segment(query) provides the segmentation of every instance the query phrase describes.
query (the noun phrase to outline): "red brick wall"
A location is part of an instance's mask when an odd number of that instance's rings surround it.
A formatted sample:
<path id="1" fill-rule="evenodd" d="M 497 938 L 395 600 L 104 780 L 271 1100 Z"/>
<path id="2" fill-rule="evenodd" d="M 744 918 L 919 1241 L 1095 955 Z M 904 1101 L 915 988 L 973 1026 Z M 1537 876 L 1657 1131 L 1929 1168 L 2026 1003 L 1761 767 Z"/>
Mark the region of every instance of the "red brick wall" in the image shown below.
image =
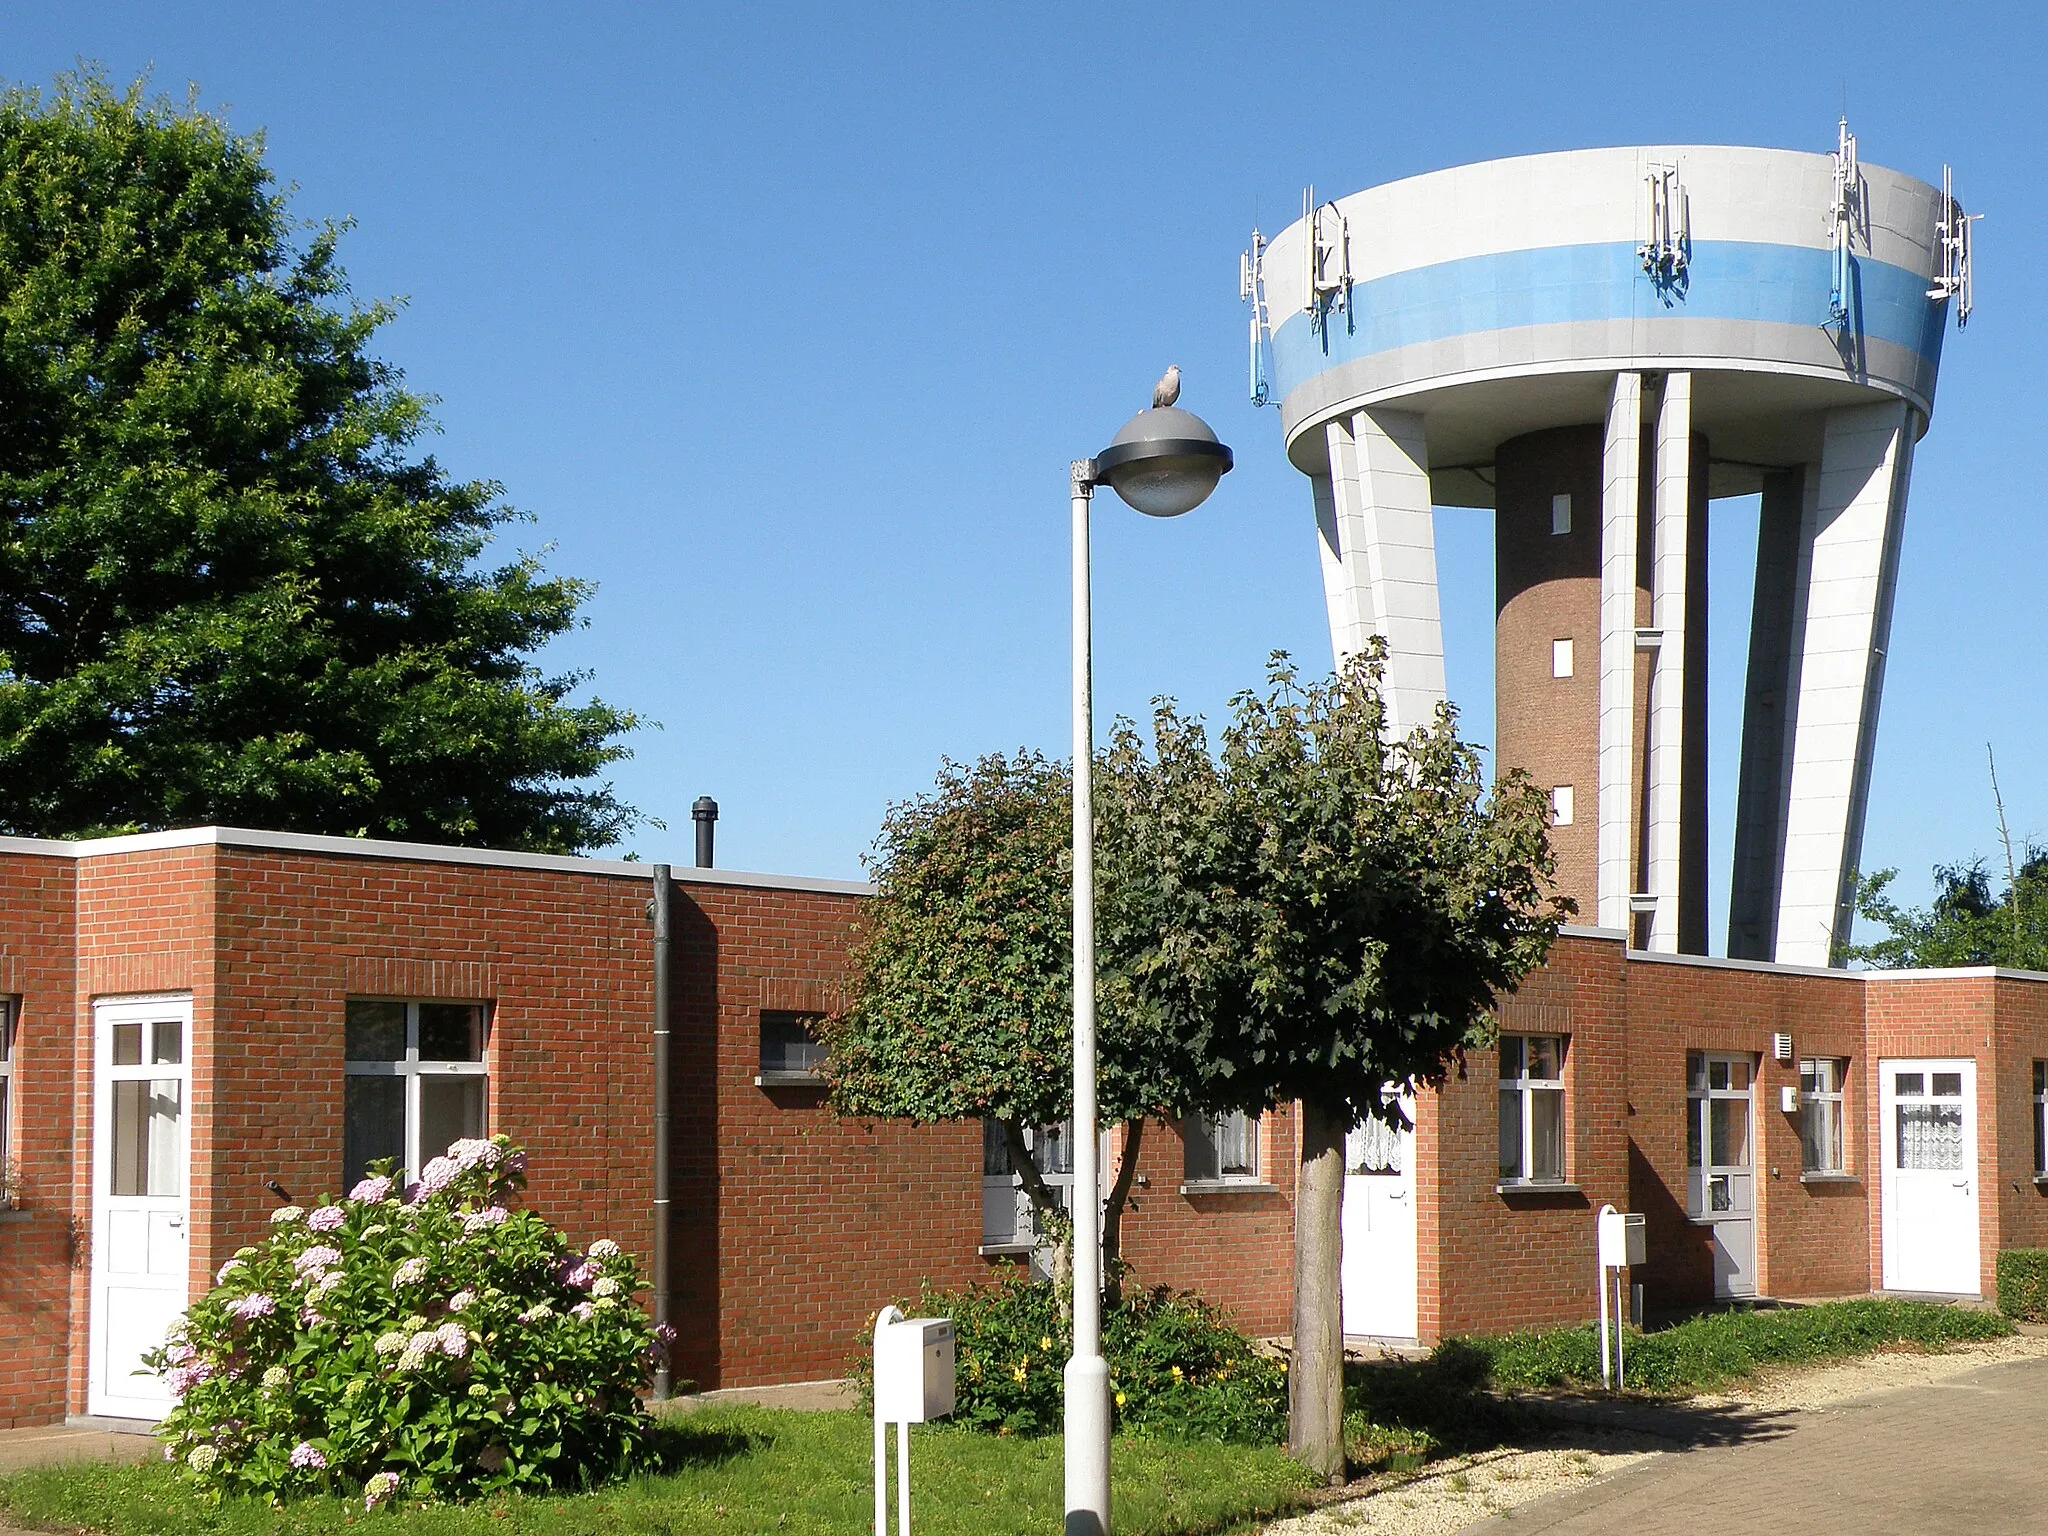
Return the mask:
<path id="1" fill-rule="evenodd" d="M 67 859 L 0 855 L 0 992 L 20 999 L 10 1096 L 14 1146 L 0 1151 L 15 1156 L 25 1182 L 21 1211 L 0 1218 L 0 1390 L 0 1428 L 47 1422 L 61 1416 L 72 1299 L 72 1144 L 76 1120 L 73 1095 L 75 1032 L 73 985 L 75 866 Z"/>

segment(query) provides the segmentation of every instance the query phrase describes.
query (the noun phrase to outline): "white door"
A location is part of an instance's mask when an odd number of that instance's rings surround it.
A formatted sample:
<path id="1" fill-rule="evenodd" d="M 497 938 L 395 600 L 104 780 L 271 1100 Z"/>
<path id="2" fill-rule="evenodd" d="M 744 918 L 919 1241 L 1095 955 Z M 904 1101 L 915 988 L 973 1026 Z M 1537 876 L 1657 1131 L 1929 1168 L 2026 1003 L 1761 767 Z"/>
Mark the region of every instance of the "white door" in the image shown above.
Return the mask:
<path id="1" fill-rule="evenodd" d="M 1714 1268 L 1715 1296 L 1736 1298 L 1756 1295 L 1753 1123 L 1754 1058 L 1750 1055 L 1692 1052 L 1688 1054 L 1688 1214 L 1694 1222 L 1709 1228 Z"/>
<path id="2" fill-rule="evenodd" d="M 141 1364 L 141 1355 L 159 1346 L 189 1300 L 189 997 L 101 1002 L 95 1018 L 94 1182 L 91 1272 L 88 1411 L 99 1416 L 158 1419 L 173 1405 L 160 1381 Z"/>
<path id="3" fill-rule="evenodd" d="M 1970 1060 L 1887 1060 L 1879 1062 L 1883 1149 L 1882 1218 L 1883 1284 L 1887 1290 L 1978 1295 L 1981 1291 L 1975 1112 L 1975 1063 Z"/>
<path id="4" fill-rule="evenodd" d="M 1346 1140 L 1346 1174 L 1343 1197 L 1341 1282 L 1344 1332 L 1403 1341 L 1417 1337 L 1417 1255 L 1413 1131 L 1398 1131 L 1374 1121 L 1351 1131 Z M 1413 1124 L 1413 1098 L 1403 1097 L 1402 1108 Z"/>

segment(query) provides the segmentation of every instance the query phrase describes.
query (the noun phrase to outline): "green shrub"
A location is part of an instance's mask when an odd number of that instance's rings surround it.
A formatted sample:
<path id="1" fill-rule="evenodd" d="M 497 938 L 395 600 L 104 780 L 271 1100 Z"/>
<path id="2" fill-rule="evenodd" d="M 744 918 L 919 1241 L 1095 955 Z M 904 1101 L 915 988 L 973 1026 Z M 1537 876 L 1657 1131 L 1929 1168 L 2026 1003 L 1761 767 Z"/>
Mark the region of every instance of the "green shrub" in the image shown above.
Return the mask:
<path id="1" fill-rule="evenodd" d="M 2001 1312 L 2007 1317 L 2034 1323 L 2048 1322 L 2048 1249 L 2007 1249 L 2000 1252 L 1997 1259 L 1997 1298 Z"/>
<path id="2" fill-rule="evenodd" d="M 214 1290 L 191 1307 L 165 1347 L 146 1358 L 178 1400 L 158 1430 L 181 1475 L 210 1492 L 255 1494 L 271 1499 L 361 1489 L 368 1508 L 401 1498 L 429 1501 L 504 1489 L 576 1485 L 628 1471 L 646 1460 L 649 1421 L 636 1396 L 672 1334 L 656 1332 L 633 1299 L 642 1286 L 632 1258 L 606 1239 L 580 1255 L 541 1217 L 506 1205 L 524 1181 L 525 1154 L 502 1137 L 457 1142 L 402 1192 L 381 1164 L 342 1201 L 273 1212 L 271 1235 L 223 1264 Z"/>
<path id="3" fill-rule="evenodd" d="M 1285 1365 L 1262 1354 L 1201 1298 L 1163 1288 L 1128 1291 L 1103 1318 L 1103 1349 L 1110 1368 L 1115 1421 L 1126 1432 L 1245 1444 L 1273 1444 L 1285 1436 L 1287 1402 Z M 1063 1421 L 1063 1384 L 1069 1337 L 1055 1286 L 1019 1274 L 992 1284 L 947 1292 L 926 1287 L 916 1303 L 898 1302 L 908 1314 L 951 1317 L 956 1327 L 956 1405 L 952 1423 L 983 1432 L 1022 1436 L 1059 1432 Z M 871 1390 L 871 1335 L 863 1334 L 853 1368 L 866 1397 Z"/>
<path id="4" fill-rule="evenodd" d="M 2010 1334 L 2012 1325 L 1994 1314 L 1934 1304 L 1872 1298 L 1771 1311 L 1740 1310 L 1694 1318 L 1671 1328 L 1647 1334 L 1629 1331 L 1626 1344 L 1628 1386 L 1649 1392 L 1682 1392 L 1714 1387 L 1750 1375 L 1760 1368 L 1843 1358 L 1899 1343 L 1936 1347 Z M 1588 1327 L 1448 1341 L 1439 1348 L 1470 1351 L 1483 1358 L 1492 1385 L 1502 1388 L 1543 1389 L 1596 1383 L 1600 1378 L 1597 1330 Z"/>

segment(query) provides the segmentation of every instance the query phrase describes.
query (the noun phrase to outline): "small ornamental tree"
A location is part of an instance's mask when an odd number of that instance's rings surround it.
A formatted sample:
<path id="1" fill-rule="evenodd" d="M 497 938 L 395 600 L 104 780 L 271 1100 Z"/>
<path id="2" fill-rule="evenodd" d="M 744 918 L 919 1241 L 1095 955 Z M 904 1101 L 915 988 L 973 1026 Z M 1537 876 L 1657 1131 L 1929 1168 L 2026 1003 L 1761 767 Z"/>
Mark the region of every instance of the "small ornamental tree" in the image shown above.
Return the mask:
<path id="1" fill-rule="evenodd" d="M 382 1163 L 341 1201 L 274 1211 L 270 1237 L 224 1263 L 214 1290 L 191 1307 L 166 1346 L 147 1357 L 178 1401 L 159 1427 L 167 1459 L 204 1489 L 283 1500 L 302 1494 L 360 1490 L 367 1509 L 396 1500 L 441 1501 L 499 1490 L 580 1485 L 631 1471 L 647 1456 L 649 1420 L 637 1397 L 674 1334 L 653 1326 L 633 1300 L 642 1287 L 632 1257 L 606 1239 L 579 1253 L 540 1216 L 507 1204 L 524 1182 L 525 1153 L 501 1137 L 456 1142 L 403 1191 Z"/>
<path id="2" fill-rule="evenodd" d="M 1283 655 L 1273 658 L 1266 692 L 1239 695 L 1215 758 L 1199 725 L 1160 705 L 1153 754 L 1126 728 L 1113 746 L 1111 768 L 1124 785 L 1113 799 L 1149 824 L 1132 844 L 1154 852 L 1126 873 L 1126 973 L 1148 980 L 1155 1032 L 1176 1037 L 1172 1057 L 1195 1107 L 1260 1112 L 1298 1101 L 1302 1124 L 1296 1200 L 1295 1348 L 1290 1376 L 1290 1445 L 1315 1471 L 1333 1476 L 1343 1468 L 1340 1266 L 1344 1136 L 1368 1117 L 1398 1124 L 1400 1084 L 1441 1084 L 1449 1062 L 1486 1027 L 1494 1001 L 1541 963 L 1571 904 L 1549 895 L 1548 799 L 1519 771 L 1502 775 L 1488 796 L 1477 750 L 1458 739 L 1451 707 L 1401 741 L 1387 741 L 1378 648 L 1325 681 L 1303 684 Z"/>
<path id="3" fill-rule="evenodd" d="M 868 862 L 879 892 L 864 910 L 852 957 L 847 1007 L 823 1025 L 833 1106 L 840 1114 L 936 1121 L 983 1118 L 997 1123 L 1044 1232 L 1055 1236 L 1055 1268 L 1064 1270 L 1066 1220 L 1025 1139 L 1025 1129 L 1056 1124 L 1072 1114 L 1071 777 L 1068 766 L 1027 751 L 986 757 L 971 766 L 945 762 L 931 793 L 889 809 Z M 1099 986 L 1099 1100 L 1102 1123 L 1124 1125 L 1124 1145 L 1103 1217 L 1106 1272 L 1115 1275 L 1120 1217 L 1127 1204 L 1147 1116 L 1178 1114 L 1182 1078 L 1165 1041 L 1150 1039 L 1126 983 Z M 1118 968 L 1115 952 L 1099 945 L 1098 972 L 1106 979 Z"/>

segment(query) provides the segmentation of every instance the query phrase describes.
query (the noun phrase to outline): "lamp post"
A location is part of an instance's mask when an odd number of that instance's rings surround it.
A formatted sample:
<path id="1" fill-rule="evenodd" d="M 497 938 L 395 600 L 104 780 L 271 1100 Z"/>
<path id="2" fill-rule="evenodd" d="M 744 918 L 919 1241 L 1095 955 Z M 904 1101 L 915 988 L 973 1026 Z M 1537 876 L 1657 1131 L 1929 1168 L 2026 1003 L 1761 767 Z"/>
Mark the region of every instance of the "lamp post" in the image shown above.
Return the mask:
<path id="1" fill-rule="evenodd" d="M 1092 682 L 1089 518 L 1095 486 L 1105 483 L 1133 508 L 1152 517 L 1176 517 L 1201 505 L 1233 463 L 1231 452 L 1198 416 L 1171 407 L 1155 407 L 1134 417 L 1098 455 L 1071 465 L 1073 533 L 1073 1047 L 1073 1341 L 1065 1376 L 1065 1536 L 1110 1536 L 1109 1374 L 1101 1352 L 1101 1204 L 1096 1080 Z"/>

